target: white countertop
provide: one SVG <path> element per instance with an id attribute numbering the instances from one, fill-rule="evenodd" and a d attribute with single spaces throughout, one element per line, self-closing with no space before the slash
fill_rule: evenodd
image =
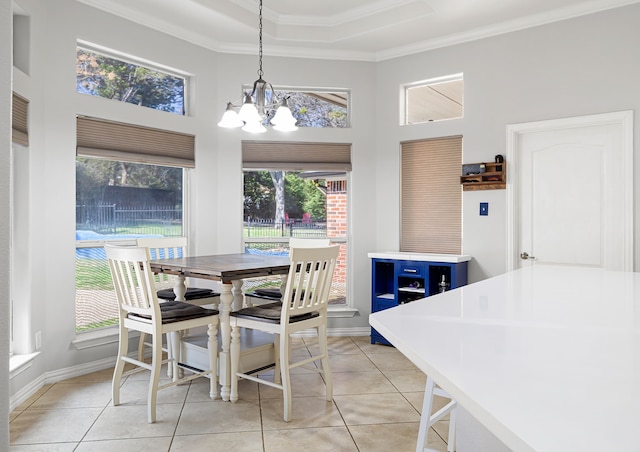
<path id="1" fill-rule="evenodd" d="M 640 273 L 611 272 L 597 269 L 537 265 L 369 315 L 371 325 L 421 369 L 454 397 L 463 407 L 511 449 L 518 451 L 640 451 Z"/>
<path id="2" fill-rule="evenodd" d="M 471 256 L 466 255 L 444 254 L 423 253 L 403 252 L 394 251 L 396 252 L 376 252 L 368 253 L 368 258 L 375 258 L 399 260 L 418 261 L 456 263 L 465 262 L 470 260 Z"/>

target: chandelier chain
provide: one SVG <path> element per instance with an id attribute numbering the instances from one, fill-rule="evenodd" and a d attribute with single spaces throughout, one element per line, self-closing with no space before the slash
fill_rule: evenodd
<path id="1" fill-rule="evenodd" d="M 262 0 L 260 0 L 259 3 L 259 64 L 258 75 L 261 80 L 263 75 L 262 60 L 263 53 L 262 48 Z"/>

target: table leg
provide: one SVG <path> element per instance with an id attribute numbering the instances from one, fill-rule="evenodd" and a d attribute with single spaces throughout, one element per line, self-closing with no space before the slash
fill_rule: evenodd
<path id="1" fill-rule="evenodd" d="M 185 297 L 186 293 L 186 283 L 185 278 L 183 275 L 179 275 L 176 282 L 174 286 L 174 293 L 176 297 L 175 300 L 178 301 L 186 301 Z"/>
<path id="2" fill-rule="evenodd" d="M 244 280 L 240 279 L 241 280 L 236 280 L 232 281 L 232 291 L 234 299 L 233 300 L 233 306 L 232 310 L 239 310 L 243 308 L 243 302 L 244 304 L 243 298 L 244 298 L 242 290 L 242 285 L 243 287 Z"/>
<path id="3" fill-rule="evenodd" d="M 172 363 L 173 365 L 168 366 L 167 375 L 175 380 L 181 378 L 183 378 L 184 372 L 182 368 L 178 368 L 177 364 L 179 357 L 174 355 L 175 349 L 179 349 L 173 342 L 175 338 L 169 333 L 166 337 L 168 353 L 169 358 L 175 357 Z M 175 300 L 185 302 L 186 286 L 185 278 L 183 275 L 179 275 L 173 288 L 175 296 Z"/>
<path id="4" fill-rule="evenodd" d="M 223 283 L 221 286 L 221 291 L 219 308 L 220 320 L 220 332 L 222 345 L 218 360 L 219 364 L 219 377 L 221 388 L 221 397 L 223 401 L 229 401 L 230 397 L 230 314 L 232 305 L 234 301 L 234 297 L 232 291 L 232 283 Z"/>

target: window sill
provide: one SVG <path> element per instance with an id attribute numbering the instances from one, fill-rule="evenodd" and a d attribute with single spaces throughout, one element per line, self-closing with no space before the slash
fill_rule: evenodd
<path id="1" fill-rule="evenodd" d="M 80 333 L 77 334 L 76 339 L 71 342 L 78 350 L 82 350 L 109 344 L 116 343 L 119 341 L 119 332 L 117 327 L 113 327 L 109 328 L 104 328 L 99 330 Z"/>
<path id="2" fill-rule="evenodd" d="M 358 309 L 353 308 L 349 306 L 333 306 L 329 306 L 327 312 L 327 318 L 350 318 L 355 316 L 359 312 Z"/>
<path id="3" fill-rule="evenodd" d="M 16 376 L 28 369 L 32 364 L 33 360 L 41 353 L 39 351 L 34 353 L 28 354 L 14 355 L 10 357 L 9 368 L 9 378 L 12 379 Z"/>

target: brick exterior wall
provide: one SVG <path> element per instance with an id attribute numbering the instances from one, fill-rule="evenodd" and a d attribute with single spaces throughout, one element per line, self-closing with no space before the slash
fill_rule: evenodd
<path id="1" fill-rule="evenodd" d="M 326 206 L 327 234 L 328 238 L 335 237 L 347 237 L 347 201 L 346 180 L 327 180 Z M 341 244 L 339 256 L 334 275 L 334 284 L 346 287 L 346 244 Z"/>

